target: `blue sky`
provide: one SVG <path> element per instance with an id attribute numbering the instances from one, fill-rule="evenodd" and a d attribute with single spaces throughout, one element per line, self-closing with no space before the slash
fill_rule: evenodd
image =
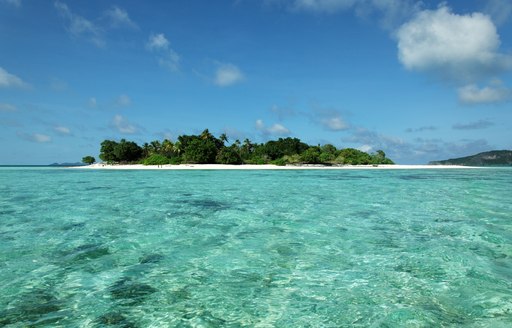
<path id="1" fill-rule="evenodd" d="M 410 0 L 219 0 L 129 1 L 76 1 L 0 0 L 0 143 L 2 150 L 0 164 L 42 164 L 80 161 L 85 154 L 97 157 L 101 140 L 126 138 L 140 143 L 197 133 L 207 128 L 216 135 L 226 133 L 231 140 L 248 138 L 260 142 L 281 137 L 297 137 L 310 144 L 332 143 L 338 147 L 352 147 L 371 152 L 381 149 L 398 163 L 425 163 L 431 160 L 462 156 L 493 149 L 512 149 L 512 2 L 505 0 L 414 1 Z"/>

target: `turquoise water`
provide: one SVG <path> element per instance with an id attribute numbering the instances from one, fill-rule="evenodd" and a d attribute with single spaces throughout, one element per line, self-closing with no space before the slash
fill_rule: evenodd
<path id="1" fill-rule="evenodd" d="M 512 169 L 303 171 L 101 171 L 46 168 L 0 168 L 0 326 L 15 327 L 333 327 L 510 327 L 512 323 Z"/>

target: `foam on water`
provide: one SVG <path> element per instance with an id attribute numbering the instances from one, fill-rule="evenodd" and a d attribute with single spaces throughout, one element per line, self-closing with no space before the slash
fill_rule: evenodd
<path id="1" fill-rule="evenodd" d="M 101 171 L 33 168 L 10 168 L 0 171 L 0 326 L 161 327 L 240 327 L 245 326 L 268 327 L 431 327 L 435 326 L 506 327 L 512 322 L 512 169 L 455 170 L 331 171 Z"/>

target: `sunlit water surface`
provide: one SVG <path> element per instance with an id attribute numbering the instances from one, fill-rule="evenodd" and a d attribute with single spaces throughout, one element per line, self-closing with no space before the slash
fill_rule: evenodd
<path id="1" fill-rule="evenodd" d="M 0 326 L 123 327 L 427 327 L 450 326 L 473 327 L 510 327 L 512 323 L 512 169 L 301 171 L 103 171 L 45 168 L 0 168 Z"/>

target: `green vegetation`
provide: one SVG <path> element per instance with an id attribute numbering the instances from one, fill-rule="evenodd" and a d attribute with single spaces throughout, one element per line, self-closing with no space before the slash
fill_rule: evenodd
<path id="1" fill-rule="evenodd" d="M 458 158 L 438 161 L 434 161 L 429 163 L 431 165 L 452 165 L 475 166 L 512 166 L 512 150 L 493 150 L 495 151 L 483 152 L 478 154 L 465 157 Z"/>
<path id="2" fill-rule="evenodd" d="M 143 159 L 142 163 L 145 165 L 164 165 L 169 164 L 169 158 L 166 157 L 166 156 L 159 154 L 153 154 L 148 157 L 144 159 Z"/>
<path id="3" fill-rule="evenodd" d="M 338 149 L 331 144 L 311 146 L 296 138 L 281 138 L 258 144 L 246 139 L 242 142 L 236 140 L 229 146 L 227 137 L 224 133 L 218 138 L 214 136 L 206 129 L 199 135 L 180 135 L 175 142 L 166 139 L 161 142 L 157 140 L 145 143 L 140 147 L 134 142 L 122 139 L 118 142 L 111 140 L 105 140 L 101 143 L 100 158 L 107 163 L 141 163 L 145 165 L 158 165 L 188 163 L 201 164 L 264 164 L 287 165 L 313 164 L 330 165 L 342 165 L 395 164 L 387 158 L 384 152 L 380 150 L 373 154 L 369 154 L 352 148 Z"/>
<path id="4" fill-rule="evenodd" d="M 89 165 L 93 164 L 96 160 L 94 157 L 90 156 L 86 156 L 82 158 L 82 162 L 85 164 Z"/>

